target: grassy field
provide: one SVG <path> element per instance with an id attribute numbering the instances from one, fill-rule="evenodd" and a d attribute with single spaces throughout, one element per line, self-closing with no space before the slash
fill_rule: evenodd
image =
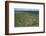
<path id="1" fill-rule="evenodd" d="M 30 27 L 35 26 L 39 26 L 39 14 L 31 13 L 16 13 L 15 16 L 15 27 Z"/>

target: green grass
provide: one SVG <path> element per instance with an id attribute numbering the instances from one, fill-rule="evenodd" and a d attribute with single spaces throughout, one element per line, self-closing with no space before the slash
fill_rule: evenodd
<path id="1" fill-rule="evenodd" d="M 35 26 L 39 26 L 39 14 L 35 14 L 31 13 L 30 14 L 20 13 L 16 13 L 15 18 L 15 27 L 30 27 Z"/>

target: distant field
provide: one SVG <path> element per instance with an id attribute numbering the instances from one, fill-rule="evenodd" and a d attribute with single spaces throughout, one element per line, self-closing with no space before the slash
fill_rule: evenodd
<path id="1" fill-rule="evenodd" d="M 39 26 L 39 14 L 31 13 L 16 13 L 15 16 L 15 27 L 30 27 L 35 26 Z"/>

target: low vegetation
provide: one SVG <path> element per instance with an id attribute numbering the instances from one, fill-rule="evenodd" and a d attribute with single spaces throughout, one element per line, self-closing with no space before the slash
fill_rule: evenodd
<path id="1" fill-rule="evenodd" d="M 39 14 L 35 13 L 37 14 L 33 13 L 16 13 L 15 16 L 15 27 L 30 27 L 35 26 L 39 26 Z"/>

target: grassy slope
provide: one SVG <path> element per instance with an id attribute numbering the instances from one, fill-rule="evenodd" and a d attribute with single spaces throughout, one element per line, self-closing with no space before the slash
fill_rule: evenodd
<path id="1" fill-rule="evenodd" d="M 17 13 L 16 14 L 15 21 L 16 19 L 15 26 L 18 27 L 26 27 L 35 26 L 39 26 L 39 18 L 38 14 L 33 14 L 31 13 L 29 14 Z"/>

